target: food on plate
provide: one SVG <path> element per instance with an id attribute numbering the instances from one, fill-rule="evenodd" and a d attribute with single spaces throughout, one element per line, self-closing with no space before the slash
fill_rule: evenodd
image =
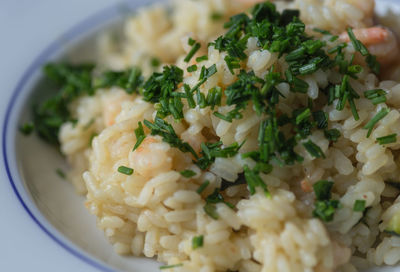
<path id="1" fill-rule="evenodd" d="M 44 140 L 59 146 L 71 168 L 67 175 L 78 192 L 86 196 L 86 208 L 97 217 L 97 224 L 118 253 L 154 257 L 167 264 L 159 268 L 171 271 L 356 271 L 374 265 L 392 265 L 400 262 L 400 208 L 399 203 L 400 163 L 400 83 L 390 79 L 387 68 L 396 65 L 399 53 L 396 31 L 374 20 L 374 0 L 297 0 L 290 2 L 233 1 L 229 0 L 180 0 L 172 2 L 168 8 L 161 4 L 139 10 L 124 26 L 124 38 L 115 40 L 109 32 L 99 38 L 97 64 L 50 63 L 44 67 L 45 74 L 58 85 L 57 94 L 36 107 L 33 116 L 33 127 Z M 22 129 L 27 133 L 32 127 L 26 124 Z"/>

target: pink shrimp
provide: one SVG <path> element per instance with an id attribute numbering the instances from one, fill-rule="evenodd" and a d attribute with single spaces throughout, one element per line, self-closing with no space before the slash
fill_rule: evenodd
<path id="1" fill-rule="evenodd" d="M 371 54 L 377 56 L 378 61 L 383 64 L 387 64 L 391 62 L 396 59 L 399 53 L 399 45 L 397 40 L 393 32 L 386 28 L 378 26 L 373 27 L 354 29 L 353 31 L 356 38 L 362 42 L 367 47 Z M 346 42 L 350 42 L 350 39 L 346 31 L 340 35 L 340 39 Z"/>

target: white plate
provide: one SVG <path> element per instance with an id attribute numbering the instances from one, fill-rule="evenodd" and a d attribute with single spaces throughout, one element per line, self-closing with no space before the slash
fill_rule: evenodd
<path id="1" fill-rule="evenodd" d="M 86 17 L 81 23 L 75 24 L 54 42 L 42 47 L 41 53 L 27 50 L 32 56 L 36 56 L 33 62 L 25 68 L 23 72 L 15 71 L 19 78 L 14 90 L 4 93 L 8 98 L 12 93 L 12 98 L 1 101 L 0 107 L 4 119 L 2 130 L 2 158 L 4 162 L 4 172 L 8 177 L 2 176 L 3 181 L 0 193 L 0 204 L 2 214 L 14 212 L 24 219 L 8 216 L 4 218 L 5 225 L 0 228 L 0 233 L 7 236 L 6 240 L 7 247 L 0 248 L 0 264 L 2 268 L 9 268 L 13 271 L 33 270 L 31 264 L 46 262 L 59 271 L 61 267 L 67 271 L 114 271 L 118 270 L 139 272 L 157 271 L 159 264 L 152 260 L 143 258 L 123 257 L 117 255 L 106 241 L 102 232 L 95 228 L 95 219 L 87 213 L 83 205 L 83 198 L 76 195 L 71 185 L 58 177 L 54 170 L 65 166 L 63 158 L 50 147 L 35 137 L 23 137 L 18 131 L 18 125 L 29 119 L 30 111 L 29 105 L 47 92 L 40 81 L 41 76 L 40 67 L 49 60 L 62 58 L 66 54 L 90 59 L 92 50 L 86 50 L 93 45 L 93 38 L 98 30 L 112 24 L 116 24 L 130 10 L 134 10 L 137 6 L 154 1 L 134 1 L 114 5 L 98 11 L 95 15 L 87 16 L 90 12 L 90 5 L 83 6 L 76 0 L 64 5 L 70 11 L 86 8 L 86 15 L 83 11 L 81 17 Z M 37 21 L 29 22 L 30 29 L 43 28 L 54 28 L 50 23 L 39 16 Z M 8 12 L 6 20 L 0 18 L 0 24 L 21 23 L 16 9 L 12 17 Z M 49 0 L 39 0 L 51 6 L 41 10 L 60 15 L 60 5 L 51 5 Z M 21 45 L 15 48 L 11 45 L 0 50 L 4 54 L 18 55 Z M 70 26 L 71 17 L 55 16 L 48 17 L 65 22 L 64 26 Z M 388 3 L 394 1 L 379 1 L 378 10 L 381 12 L 388 8 Z M 396 271 L 396 268 L 370 269 L 370 271 Z M 23 49 L 28 47 L 28 39 L 20 38 L 18 45 L 25 42 Z M 96 1 L 96 7 L 105 6 L 106 1 Z M 8 67 L 11 62 L 2 63 L 0 71 Z M 43 232 L 38 239 L 27 235 L 37 235 L 38 232 Z M 20 247 L 27 247 L 31 251 L 19 250 Z M 9 3 L 6 8 L 17 7 Z M 50 267 L 40 271 L 52 271 Z M 23 260 L 17 265 L 14 260 Z M 54 263 L 53 255 L 59 263 Z M 25 259 L 32 260 L 25 264 Z M 12 34 L 8 28 L 6 32 Z M 22 216 L 22 212 L 29 216 Z"/>

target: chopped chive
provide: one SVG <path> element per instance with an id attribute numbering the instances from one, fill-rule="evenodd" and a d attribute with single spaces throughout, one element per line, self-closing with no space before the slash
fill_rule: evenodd
<path id="1" fill-rule="evenodd" d="M 311 116 L 311 112 L 309 108 L 306 108 L 305 110 L 298 115 L 296 117 L 296 124 L 298 125 L 302 122 L 307 119 Z"/>
<path id="2" fill-rule="evenodd" d="M 382 96 L 378 97 L 371 99 L 371 103 L 374 105 L 377 105 L 381 103 L 385 103 L 386 101 L 386 96 Z"/>
<path id="3" fill-rule="evenodd" d="M 349 98 L 348 102 L 349 102 L 350 107 L 354 120 L 358 121 L 359 119 L 359 117 L 357 109 L 354 102 L 353 98 L 351 98 L 353 97 Z"/>
<path id="4" fill-rule="evenodd" d="M 307 64 L 299 68 L 299 71 L 301 75 L 304 75 L 314 73 L 318 68 L 316 63 L 310 63 L 308 64 Z"/>
<path id="5" fill-rule="evenodd" d="M 203 246 L 203 242 L 204 238 L 203 235 L 199 235 L 201 236 L 196 236 L 192 238 L 192 249 L 194 250 Z"/>
<path id="6" fill-rule="evenodd" d="M 196 42 L 193 38 L 189 37 L 188 41 L 188 45 L 193 46 Z"/>
<path id="7" fill-rule="evenodd" d="M 119 172 L 126 175 L 132 175 L 134 171 L 133 169 L 125 166 L 121 166 L 119 167 L 118 168 L 118 172 Z"/>
<path id="8" fill-rule="evenodd" d="M 160 66 L 161 62 L 157 57 L 152 57 L 150 61 L 151 66 L 155 68 Z"/>
<path id="9" fill-rule="evenodd" d="M 358 40 L 354 34 L 352 29 L 350 28 L 348 28 L 347 31 L 349 37 L 356 51 L 359 51 L 363 56 L 367 56 L 369 53 L 365 46 Z"/>
<path id="10" fill-rule="evenodd" d="M 331 190 L 334 184 L 332 181 L 323 180 L 319 180 L 321 181 L 317 181 L 313 186 L 313 189 L 315 193 L 317 200 L 329 200 L 331 197 Z"/>
<path id="11" fill-rule="evenodd" d="M 199 62 L 197 63 L 208 60 L 208 56 L 206 55 L 202 56 L 196 58 L 196 62 Z"/>
<path id="12" fill-rule="evenodd" d="M 397 141 L 397 134 L 395 133 L 396 134 L 392 134 L 385 136 L 376 138 L 376 139 L 380 145 L 382 145 L 394 143 Z"/>
<path id="13" fill-rule="evenodd" d="M 181 263 L 177 264 L 169 265 L 160 266 L 159 269 L 161 270 L 165 269 L 169 269 L 183 266 L 183 264 Z"/>
<path id="14" fill-rule="evenodd" d="M 138 122 L 138 128 L 137 128 L 134 130 L 136 138 L 136 142 L 132 150 L 132 152 L 136 150 L 140 145 L 146 137 L 145 133 L 144 135 L 144 131 L 143 127 L 142 122 Z"/>
<path id="15" fill-rule="evenodd" d="M 328 40 L 331 42 L 333 42 L 337 40 L 338 38 L 339 40 L 339 36 L 335 35 L 333 36 Z"/>
<path id="16" fill-rule="evenodd" d="M 370 68 L 375 74 L 379 74 L 380 72 L 380 64 L 377 60 L 376 56 L 370 55 L 369 54 L 366 58 L 366 62 Z"/>
<path id="17" fill-rule="evenodd" d="M 185 62 L 189 62 L 191 59 L 196 53 L 200 48 L 201 47 L 200 43 L 195 43 L 192 48 L 188 54 L 184 59 Z"/>
<path id="18" fill-rule="evenodd" d="M 192 72 L 198 71 L 196 70 L 198 69 L 197 65 L 194 64 L 194 65 L 189 66 L 187 69 L 187 71 L 191 73 Z"/>
<path id="19" fill-rule="evenodd" d="M 203 207 L 203 209 L 207 215 L 208 215 L 215 220 L 218 220 L 219 218 L 219 216 L 216 210 L 216 206 L 214 204 L 208 203 Z"/>
<path id="20" fill-rule="evenodd" d="M 64 171 L 59 168 L 57 168 L 56 171 L 56 173 L 60 178 L 65 179 L 66 179 L 66 174 L 63 172 Z"/>
<path id="21" fill-rule="evenodd" d="M 347 70 L 348 70 L 348 73 L 353 74 L 357 74 L 363 71 L 363 69 L 361 65 L 353 65 L 349 66 Z"/>
<path id="22" fill-rule="evenodd" d="M 321 158 L 319 157 L 325 158 L 325 154 L 322 151 L 320 147 L 310 140 L 308 141 L 303 143 L 303 145 L 307 151 L 308 151 L 310 155 L 316 158 Z"/>
<path id="23" fill-rule="evenodd" d="M 19 129 L 19 130 L 22 134 L 26 135 L 26 136 L 31 134 L 33 132 L 34 128 L 34 124 L 30 122 L 26 122 L 28 123 L 24 123 Z"/>
<path id="24" fill-rule="evenodd" d="M 328 129 L 330 130 L 325 130 L 324 133 L 325 137 L 330 141 L 335 142 L 337 142 L 338 139 L 341 135 L 340 131 L 337 129 Z"/>
<path id="25" fill-rule="evenodd" d="M 388 114 L 390 110 L 387 108 L 383 108 L 362 128 L 367 129 L 368 129 L 367 138 L 370 136 L 375 125 Z"/>
<path id="26" fill-rule="evenodd" d="M 382 89 L 375 89 L 373 90 L 369 90 L 364 92 L 364 96 L 368 99 L 372 101 L 370 102 L 375 105 L 386 102 L 386 92 Z"/>
<path id="27" fill-rule="evenodd" d="M 223 14 L 219 12 L 213 12 L 210 17 L 211 19 L 211 20 L 215 21 L 219 20 L 223 18 Z"/>
<path id="28" fill-rule="evenodd" d="M 314 121 L 317 123 L 317 127 L 320 129 L 324 129 L 327 128 L 328 124 L 328 117 L 327 113 L 326 113 L 322 111 L 317 111 L 312 113 Z"/>
<path id="29" fill-rule="evenodd" d="M 213 112 L 213 115 L 223 120 L 231 123 L 232 122 L 232 118 L 231 118 L 228 116 L 226 116 L 218 112 Z"/>
<path id="30" fill-rule="evenodd" d="M 306 50 L 306 48 L 304 47 L 299 47 L 288 54 L 285 58 L 285 60 L 289 62 L 289 61 L 293 61 L 298 60 L 304 57 Z"/>
<path id="31" fill-rule="evenodd" d="M 329 31 L 317 28 L 316 28 L 311 29 L 315 32 L 316 32 L 326 35 L 332 35 Z"/>
<path id="32" fill-rule="evenodd" d="M 193 96 L 190 89 L 189 85 L 185 84 L 184 85 L 184 89 L 186 96 L 187 101 L 190 108 L 195 108 L 196 106 L 196 104 L 193 98 Z"/>
<path id="33" fill-rule="evenodd" d="M 183 177 L 188 178 L 195 176 L 196 174 L 194 171 L 190 170 L 187 169 L 187 170 L 180 171 L 180 173 Z"/>
<path id="34" fill-rule="evenodd" d="M 356 200 L 353 207 L 353 211 L 358 212 L 364 212 L 365 208 L 366 202 L 365 200 Z"/>
<path id="35" fill-rule="evenodd" d="M 386 91 L 385 91 L 382 89 L 372 89 L 374 90 L 369 90 L 364 92 L 364 96 L 368 99 L 372 99 L 377 97 L 386 95 Z"/>
<path id="36" fill-rule="evenodd" d="M 210 181 L 206 180 L 206 181 L 202 183 L 196 191 L 198 194 L 201 194 L 206 188 L 210 183 Z"/>

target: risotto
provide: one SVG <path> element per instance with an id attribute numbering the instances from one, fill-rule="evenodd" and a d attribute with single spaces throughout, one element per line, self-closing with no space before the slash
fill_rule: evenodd
<path id="1" fill-rule="evenodd" d="M 272 271 L 357 271 L 371 266 L 394 265 L 400 261 L 400 179 L 400 140 L 400 84 L 392 79 L 398 57 L 398 45 L 395 33 L 375 20 L 373 0 L 297 0 L 290 2 L 263 2 L 251 0 L 176 0 L 166 6 L 156 5 L 142 9 L 125 22 L 123 38 L 115 40 L 110 33 L 102 35 L 98 42 L 98 60 L 96 65 L 47 64 L 45 73 L 59 85 L 59 93 L 37 107 L 34 112 L 34 129 L 46 140 L 58 145 L 72 168 L 67 175 L 78 192 L 86 196 L 86 208 L 97 217 L 97 223 L 118 254 L 152 257 L 167 264 L 159 268 L 169 271 L 241 271 L 245 272 Z"/>

